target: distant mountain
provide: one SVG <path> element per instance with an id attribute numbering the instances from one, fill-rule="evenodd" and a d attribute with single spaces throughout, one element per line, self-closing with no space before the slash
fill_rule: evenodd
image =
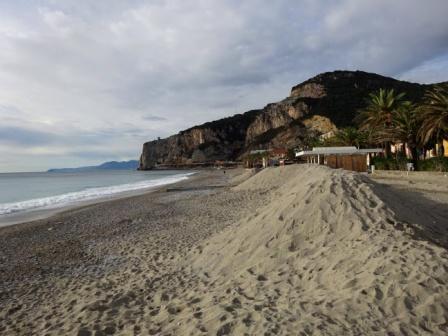
<path id="1" fill-rule="evenodd" d="M 342 127 L 353 126 L 353 120 L 359 110 L 365 107 L 369 93 L 384 88 L 406 93 L 406 98 L 417 103 L 421 100 L 426 90 L 434 86 L 402 81 L 372 73 L 357 71 L 335 71 L 320 74 L 292 88 L 290 95 L 281 101 L 269 104 L 262 109 L 250 111 L 190 128 L 169 137 L 148 142 L 143 145 L 139 169 L 144 170 L 156 168 L 160 165 L 164 166 L 221 160 L 240 160 L 252 150 L 274 148 L 290 148 L 301 147 L 311 136 L 328 133 Z"/>
<path id="2" fill-rule="evenodd" d="M 101 164 L 97 166 L 90 166 L 74 168 L 65 168 L 53 169 L 49 169 L 48 172 L 80 172 L 85 171 L 108 170 L 137 170 L 139 165 L 139 161 L 135 160 L 128 161 L 120 161 L 122 162 L 114 161 L 106 162 Z"/>

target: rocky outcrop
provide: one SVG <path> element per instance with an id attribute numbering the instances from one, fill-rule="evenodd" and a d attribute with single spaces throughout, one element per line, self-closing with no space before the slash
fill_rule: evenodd
<path id="1" fill-rule="evenodd" d="M 325 97 L 326 93 L 324 85 L 316 83 L 308 83 L 306 84 L 298 85 L 291 90 L 291 97 L 302 98 L 320 98 Z"/>
<path id="2" fill-rule="evenodd" d="M 320 134 L 324 134 L 337 131 L 337 128 L 335 124 L 328 118 L 323 116 L 318 115 L 314 115 L 308 118 L 307 118 L 302 121 L 303 125 L 309 130 L 314 131 Z"/>
<path id="3" fill-rule="evenodd" d="M 399 92 L 405 92 L 408 99 L 418 102 L 430 85 L 423 85 L 401 81 L 375 74 L 358 71 L 335 71 L 321 74 L 293 87 L 289 97 L 276 103 L 269 104 L 263 109 L 251 111 L 190 128 L 170 137 L 145 143 L 142 152 L 139 169 L 145 170 L 154 168 L 161 165 L 171 165 L 220 160 L 237 160 L 253 149 L 280 147 L 294 147 L 300 145 L 311 132 L 321 134 L 333 131 L 338 128 L 352 125 L 357 111 L 365 106 L 368 94 L 381 88 L 392 88 Z"/>
<path id="4" fill-rule="evenodd" d="M 263 110 L 254 110 L 245 113 L 222 119 L 191 128 L 164 139 L 151 141 L 144 144 L 142 154 L 140 158 L 140 165 L 139 169 L 145 170 L 154 168 L 161 165 L 187 164 L 207 161 L 224 160 L 229 160 L 237 157 L 244 147 L 248 127 L 253 123 L 255 119 Z"/>
<path id="5" fill-rule="evenodd" d="M 256 138 L 258 136 L 270 130 L 290 124 L 293 121 L 305 116 L 309 111 L 308 106 L 303 102 L 293 98 L 288 98 L 280 102 L 269 104 L 263 109 L 263 113 L 260 113 L 255 119 L 253 123 L 249 126 L 247 130 L 245 144 L 250 145 Z"/>

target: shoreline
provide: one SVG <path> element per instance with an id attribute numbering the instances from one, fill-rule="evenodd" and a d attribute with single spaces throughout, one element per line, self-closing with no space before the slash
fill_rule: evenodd
<path id="1" fill-rule="evenodd" d="M 74 203 L 48 208 L 32 210 L 27 210 L 6 215 L 0 216 L 0 228 L 7 227 L 13 225 L 18 225 L 31 222 L 48 219 L 55 216 L 71 211 L 73 211 L 97 204 L 107 202 L 123 199 L 146 194 L 162 190 L 169 186 L 173 186 L 183 182 L 188 181 L 201 174 L 201 170 L 193 171 L 191 175 L 185 180 L 175 182 L 153 187 L 149 187 L 136 190 L 118 192 L 118 193 L 99 197 L 94 199 L 72 202 Z"/>

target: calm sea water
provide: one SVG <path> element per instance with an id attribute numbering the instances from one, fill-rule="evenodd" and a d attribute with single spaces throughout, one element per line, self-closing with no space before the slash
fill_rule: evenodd
<path id="1" fill-rule="evenodd" d="M 56 208 L 91 200 L 112 196 L 126 192 L 152 188 L 163 185 L 174 183 L 188 178 L 193 172 L 165 171 L 94 171 L 90 172 L 64 173 L 0 173 L 0 217 L 23 212 Z"/>

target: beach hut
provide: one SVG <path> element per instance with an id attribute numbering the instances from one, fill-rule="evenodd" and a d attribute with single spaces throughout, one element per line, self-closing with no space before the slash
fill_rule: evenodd
<path id="1" fill-rule="evenodd" d="M 316 147 L 311 150 L 296 152 L 296 158 L 304 158 L 308 163 L 312 163 L 326 165 L 332 168 L 342 168 L 348 170 L 360 172 L 366 172 L 367 168 L 370 164 L 371 157 L 383 152 L 383 149 L 378 148 L 366 149 L 360 149 L 350 146 L 343 147 Z"/>

